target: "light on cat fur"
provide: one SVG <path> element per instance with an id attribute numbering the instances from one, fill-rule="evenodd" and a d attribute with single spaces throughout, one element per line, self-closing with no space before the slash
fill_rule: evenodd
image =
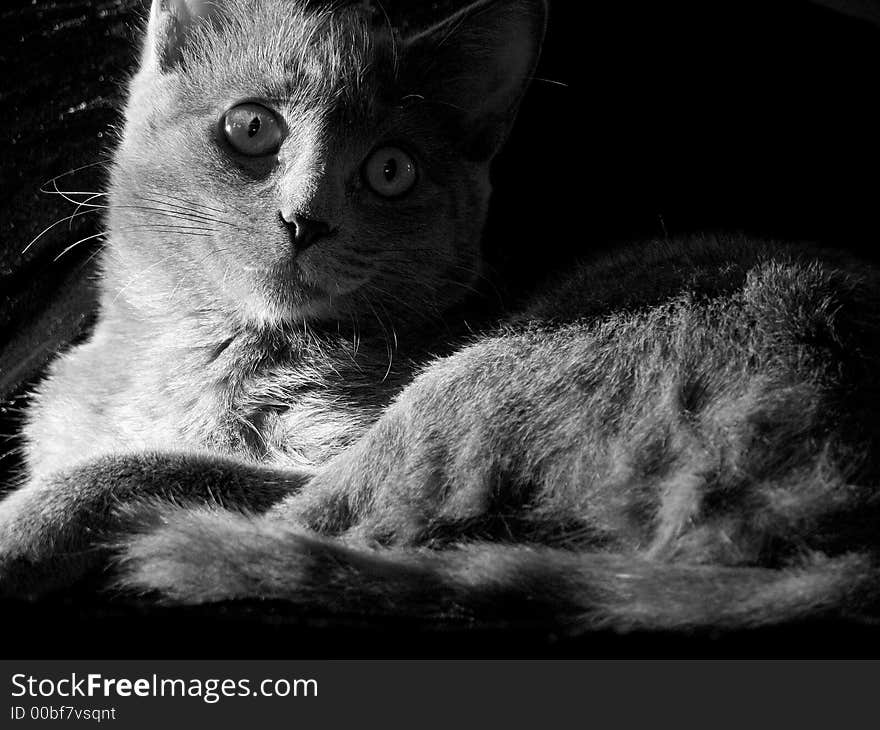
<path id="1" fill-rule="evenodd" d="M 27 427 L 28 473 L 25 484 L 0 505 L 0 589 L 7 594 L 37 596 L 111 564 L 119 587 L 175 604 L 266 597 L 328 615 L 396 616 L 467 625 L 542 623 L 558 631 L 747 627 L 819 616 L 872 616 L 876 584 L 878 272 L 841 254 L 733 235 L 646 242 L 579 265 L 533 291 L 516 311 L 490 310 L 479 290 L 491 162 L 505 140 L 536 65 L 547 12 L 540 0 L 482 0 L 406 34 L 362 4 L 242 0 L 209 3 L 155 0 L 110 179 L 109 241 L 102 263 L 101 315 L 91 339 L 59 357 L 38 390 Z"/>

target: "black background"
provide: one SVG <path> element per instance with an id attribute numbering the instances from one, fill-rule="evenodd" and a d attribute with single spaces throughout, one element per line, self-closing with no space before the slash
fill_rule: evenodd
<path id="1" fill-rule="evenodd" d="M 801 0 L 783 1 L 591 3 L 555 0 L 544 59 L 509 146 L 495 166 L 496 197 L 490 229 L 491 252 L 499 269 L 517 286 L 575 256 L 595 255 L 624 241 L 706 230 L 731 230 L 778 238 L 817 241 L 876 259 L 880 237 L 880 114 L 877 103 L 880 66 L 880 27 Z M 6 123 L 0 126 L 0 383 L 1 483 L 10 484 L 16 468 L 15 435 L 26 391 L 53 351 L 87 332 L 94 305 L 92 274 L 97 241 L 87 242 L 54 261 L 64 247 L 99 230 L 89 217 L 53 230 L 22 255 L 22 250 L 42 229 L 72 211 L 72 205 L 39 191 L 48 179 L 106 155 L 119 114 L 120 90 L 135 58 L 133 40 L 147 8 L 137 1 L 49 3 L 8 3 L 0 13 L 0 90 Z M 771 655 L 872 655 L 880 653 L 875 630 L 847 624 L 800 625 L 733 635 L 593 635 L 574 640 L 548 635 L 538 627 L 482 632 L 439 631 L 422 625 L 335 623 L 286 615 L 283 606 L 257 604 L 182 611 L 153 610 L 139 605 L 97 605 L 88 593 L 60 597 L 35 605 L 4 603 L 4 654 L 23 656 L 268 656 Z M 97 166 L 60 179 L 71 190 L 99 190 L 102 170 Z"/>

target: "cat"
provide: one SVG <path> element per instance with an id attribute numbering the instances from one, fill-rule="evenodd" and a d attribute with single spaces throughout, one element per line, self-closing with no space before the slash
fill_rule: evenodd
<path id="1" fill-rule="evenodd" d="M 490 305 L 482 249 L 492 162 L 509 133 L 539 57 L 548 12 L 542 0 L 477 0 L 426 23 L 390 23 L 379 4 L 288 0 L 153 0 L 139 69 L 131 82 L 124 127 L 111 172 L 100 318 L 91 339 L 59 357 L 38 390 L 26 429 L 28 474 L 20 487 L 0 504 L 0 593 L 34 598 L 110 564 L 115 587 L 182 604 L 254 598 L 281 599 L 294 609 L 363 616 L 415 616 L 442 623 L 543 622 L 559 631 L 743 627 L 820 616 L 876 616 L 876 551 L 880 274 L 842 252 L 723 234 L 647 241 L 591 257 L 543 282 L 512 311 Z"/>

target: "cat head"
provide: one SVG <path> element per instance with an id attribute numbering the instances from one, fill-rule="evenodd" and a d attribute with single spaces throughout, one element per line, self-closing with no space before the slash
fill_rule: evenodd
<path id="1" fill-rule="evenodd" d="M 505 139 L 536 64 L 545 24 L 544 0 L 477 0 L 444 17 L 421 25 L 387 17 L 380 3 L 298 0 L 153 0 L 140 68 L 132 81 L 121 143 L 116 154 L 111 179 L 110 244 L 106 282 L 135 306 L 187 306 L 216 309 L 258 324 L 271 324 L 289 320 L 349 318 L 369 311 L 391 313 L 398 319 L 442 309 L 462 298 L 480 272 L 482 231 L 488 209 L 490 163 Z"/>

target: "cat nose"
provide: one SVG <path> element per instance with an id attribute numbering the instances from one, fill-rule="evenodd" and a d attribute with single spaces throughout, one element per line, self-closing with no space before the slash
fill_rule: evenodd
<path id="1" fill-rule="evenodd" d="M 334 232 L 330 225 L 323 221 L 314 220 L 295 212 L 289 220 L 283 213 L 279 212 L 279 217 L 289 232 L 296 254 L 302 253 L 320 239 L 330 237 Z"/>

